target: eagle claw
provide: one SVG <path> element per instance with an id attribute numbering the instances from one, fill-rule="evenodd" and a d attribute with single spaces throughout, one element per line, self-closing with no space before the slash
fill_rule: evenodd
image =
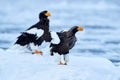
<path id="1" fill-rule="evenodd" d="M 35 50 L 33 54 L 38 54 L 43 55 L 43 53 L 41 51 L 37 50 Z"/>

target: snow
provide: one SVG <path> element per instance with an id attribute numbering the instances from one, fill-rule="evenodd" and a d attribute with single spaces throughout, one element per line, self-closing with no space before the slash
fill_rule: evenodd
<path id="1" fill-rule="evenodd" d="M 19 54 L 26 53 L 31 53 L 31 52 L 27 47 L 27 45 L 23 46 L 18 45 L 20 44 L 16 44 L 10 47 L 10 48 L 6 50 L 6 53 L 21 53 Z M 33 46 L 31 46 L 32 47 L 33 49 Z M 36 47 L 34 47 L 34 48 L 35 48 Z"/>
<path id="2" fill-rule="evenodd" d="M 70 60 L 68 64 L 69 65 L 59 65 L 54 61 L 54 57 L 49 55 L 47 53 L 42 56 L 38 55 L 34 55 L 26 53 L 18 53 L 20 52 L 15 53 L 12 49 L 11 52 L 3 51 L 5 50 L 0 49 L 0 80 L 52 80 L 50 79 L 55 80 L 120 80 L 120 71 L 119 73 L 120 67 L 115 67 L 108 59 L 97 57 L 86 57 L 70 55 Z"/>

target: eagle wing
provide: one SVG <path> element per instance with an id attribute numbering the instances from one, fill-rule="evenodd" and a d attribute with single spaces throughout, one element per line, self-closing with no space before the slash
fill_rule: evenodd
<path id="1" fill-rule="evenodd" d="M 31 29 L 26 31 L 26 33 L 33 34 L 37 36 L 37 38 L 40 38 L 44 33 L 45 32 L 41 29 L 33 28 Z"/>
<path id="2" fill-rule="evenodd" d="M 76 40 L 77 41 L 76 37 L 71 37 L 68 42 L 69 43 L 68 46 L 69 44 L 69 49 L 72 49 L 75 44 Z"/>

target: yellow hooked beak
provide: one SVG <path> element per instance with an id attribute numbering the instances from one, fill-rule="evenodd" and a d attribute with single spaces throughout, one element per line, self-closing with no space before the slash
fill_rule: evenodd
<path id="1" fill-rule="evenodd" d="M 82 31 L 85 30 L 81 27 L 78 27 L 77 29 L 78 31 Z"/>
<path id="2" fill-rule="evenodd" d="M 52 15 L 48 12 L 44 14 L 46 15 L 44 16 L 48 16 L 47 17 Z"/>

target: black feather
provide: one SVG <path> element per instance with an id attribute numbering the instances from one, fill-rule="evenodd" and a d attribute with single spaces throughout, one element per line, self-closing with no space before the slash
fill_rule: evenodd
<path id="1" fill-rule="evenodd" d="M 77 40 L 75 34 L 78 30 L 77 31 L 77 26 L 73 27 L 70 29 L 71 30 L 61 32 L 57 32 L 57 36 L 58 35 L 60 39 L 60 43 L 59 44 L 55 44 L 51 43 L 50 48 L 51 46 L 51 51 L 50 49 L 52 56 L 54 52 L 59 54 L 62 55 L 63 54 L 64 55 L 69 53 L 69 50 L 73 48 Z"/>

